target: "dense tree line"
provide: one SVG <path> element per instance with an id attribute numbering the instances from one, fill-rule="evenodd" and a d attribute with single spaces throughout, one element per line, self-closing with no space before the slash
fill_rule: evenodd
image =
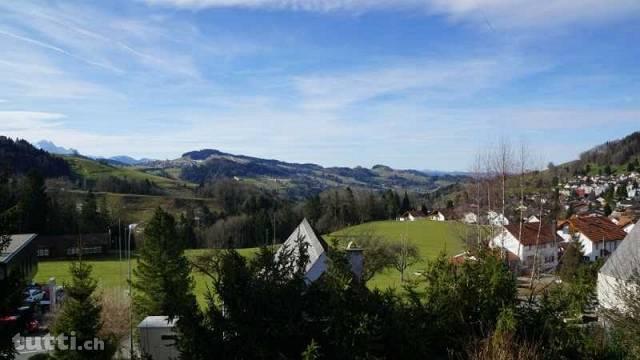
<path id="1" fill-rule="evenodd" d="M 109 223 L 107 211 L 104 207 L 100 209 L 94 194 L 89 192 L 79 205 L 72 198 L 65 196 L 49 195 L 46 190 L 44 179 L 39 173 L 32 171 L 24 176 L 10 177 L 1 177 L 0 182 L 0 225 L 9 233 L 33 233 L 54 235 L 101 232 L 105 232 Z"/>
<path id="2" fill-rule="evenodd" d="M 580 159 L 582 163 L 593 163 L 604 166 L 607 165 L 623 165 L 631 162 L 635 162 L 640 155 L 640 132 L 635 132 L 627 136 L 622 139 L 605 143 L 581 154 Z"/>
<path id="3" fill-rule="evenodd" d="M 72 177 L 72 172 L 68 164 L 64 159 L 54 156 L 43 150 L 38 149 L 33 146 L 27 141 L 18 139 L 14 140 L 4 136 L 0 136 L 0 174 L 7 176 L 19 174 L 25 174 L 31 171 L 37 171 L 45 177 Z"/>
<path id="4" fill-rule="evenodd" d="M 402 198 L 396 191 L 388 190 L 382 192 L 358 190 L 355 191 L 348 187 L 346 188 L 328 190 L 306 200 L 302 209 L 303 215 L 322 233 L 328 233 L 349 226 L 377 220 L 395 219 L 400 214 L 415 207 L 406 192 Z"/>
<path id="5" fill-rule="evenodd" d="M 396 191 L 388 190 L 383 192 L 359 190 L 353 190 L 348 187 L 328 190 L 298 202 L 284 198 L 277 193 L 264 190 L 248 184 L 232 180 L 223 180 L 202 185 L 196 190 L 198 195 L 215 199 L 220 205 L 220 212 L 208 212 L 208 221 L 195 222 L 195 214 L 186 214 L 189 221 L 200 225 L 198 231 L 199 247 L 251 247 L 283 241 L 305 216 L 320 233 L 328 233 L 348 226 L 376 220 L 394 219 L 403 212 L 414 208 L 418 201 L 405 192 L 402 197 Z M 198 216 L 202 221 L 204 217 L 202 213 Z"/>
<path id="6" fill-rule="evenodd" d="M 94 183 L 88 182 L 87 187 L 95 191 L 104 192 L 110 192 L 126 194 L 157 195 L 160 195 L 164 193 L 162 189 L 154 182 L 147 179 L 120 178 L 112 176 L 98 178 Z"/>

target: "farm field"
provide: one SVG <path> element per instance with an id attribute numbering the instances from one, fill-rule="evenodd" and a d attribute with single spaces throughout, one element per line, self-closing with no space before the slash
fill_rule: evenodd
<path id="1" fill-rule="evenodd" d="M 414 273 L 423 269 L 426 261 L 435 258 L 443 249 L 449 255 L 454 255 L 463 251 L 463 244 L 459 237 L 464 230 L 465 225 L 457 222 L 447 221 L 443 222 L 423 220 L 410 222 L 390 221 L 380 221 L 367 223 L 343 229 L 326 236 L 326 240 L 330 241 L 332 237 L 337 239 L 353 237 L 357 238 L 358 234 L 370 234 L 380 236 L 391 242 L 400 241 L 403 236 L 407 236 L 409 243 L 413 244 L 418 248 L 422 260 L 410 268 L 405 274 L 409 280 Z M 400 288 L 400 274 L 394 269 L 389 269 L 383 273 L 379 274 L 369 282 L 369 286 L 384 289 L 389 287 Z"/>

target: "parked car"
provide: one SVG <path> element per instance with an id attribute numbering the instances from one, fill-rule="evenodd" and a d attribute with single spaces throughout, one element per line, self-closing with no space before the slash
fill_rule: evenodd
<path id="1" fill-rule="evenodd" d="M 32 303 L 37 303 L 43 300 L 45 295 L 44 291 L 41 290 L 36 288 L 28 288 L 28 289 L 24 291 L 23 295 L 25 296 L 25 302 Z"/>

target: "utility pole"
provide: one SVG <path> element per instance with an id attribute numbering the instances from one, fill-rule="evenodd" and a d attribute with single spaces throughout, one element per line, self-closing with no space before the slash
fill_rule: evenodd
<path id="1" fill-rule="evenodd" d="M 137 225 L 138 224 L 130 224 L 128 227 L 128 236 L 127 245 L 128 253 L 127 251 L 128 271 L 128 286 L 130 301 L 131 305 L 133 303 L 132 298 L 132 278 L 131 255 L 131 234 Z M 130 359 L 133 359 L 133 349 L 134 345 L 133 334 L 133 326 L 132 305 L 129 308 L 130 346 Z"/>
<path id="2" fill-rule="evenodd" d="M 123 276 L 122 271 L 122 235 L 121 220 L 119 217 L 118 222 L 118 244 L 119 264 L 119 285 L 122 285 Z"/>

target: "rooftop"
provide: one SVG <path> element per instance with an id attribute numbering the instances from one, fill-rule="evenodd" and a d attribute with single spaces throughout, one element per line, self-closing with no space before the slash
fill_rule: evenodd
<path id="1" fill-rule="evenodd" d="M 521 224 L 517 223 L 504 226 L 507 231 L 517 239 L 520 239 L 520 243 L 524 245 L 531 245 L 552 243 L 555 241 L 559 243 L 563 241 L 553 230 L 551 224 L 537 223 L 523 223 Z M 520 229 L 522 232 L 520 237 Z"/>
<path id="2" fill-rule="evenodd" d="M 0 254 L 0 263 L 6 263 L 16 254 L 22 249 L 28 245 L 38 234 L 15 234 L 10 236 L 9 234 L 10 240 L 9 244 L 7 248 L 2 250 Z"/>
<path id="3" fill-rule="evenodd" d="M 625 280 L 629 279 L 635 271 L 640 271 L 640 226 L 636 225 L 619 246 L 615 252 L 611 255 L 601 269 L 600 273 L 611 276 L 618 279 Z"/>
<path id="4" fill-rule="evenodd" d="M 581 233 L 592 241 L 613 241 L 622 240 L 628 235 L 620 227 L 607 218 L 602 216 L 575 216 L 567 220 L 572 230 L 577 231 Z"/>

